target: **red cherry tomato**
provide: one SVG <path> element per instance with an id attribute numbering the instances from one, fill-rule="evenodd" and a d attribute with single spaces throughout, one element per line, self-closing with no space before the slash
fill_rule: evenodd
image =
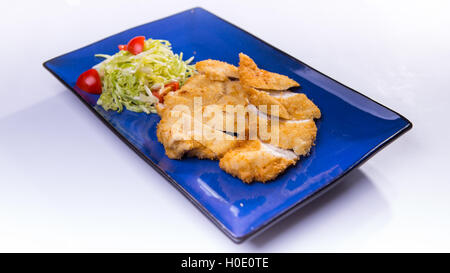
<path id="1" fill-rule="evenodd" d="M 89 69 L 81 74 L 78 78 L 76 82 L 76 86 L 77 86 L 84 91 L 88 93 L 95 94 L 101 94 L 102 92 L 102 86 L 100 77 L 98 71 L 95 69 Z"/>
<path id="2" fill-rule="evenodd" d="M 163 103 L 164 99 L 163 95 L 162 97 L 161 95 L 157 90 L 155 91 L 152 90 L 152 94 L 157 98 L 158 98 L 159 102 L 162 103 Z"/>
<path id="3" fill-rule="evenodd" d="M 171 90 L 171 91 L 175 91 L 179 89 L 179 83 L 177 82 L 172 82 L 165 85 L 165 87 L 169 88 L 170 86 Z"/>
<path id="4" fill-rule="evenodd" d="M 133 38 L 128 42 L 127 46 L 127 50 L 134 55 L 136 55 L 142 52 L 144 48 L 145 37 L 143 36 L 138 36 Z"/>
<path id="5" fill-rule="evenodd" d="M 127 49 L 127 45 L 120 45 L 118 46 L 119 50 L 120 50 L 123 51 L 121 50 L 126 51 Z"/>

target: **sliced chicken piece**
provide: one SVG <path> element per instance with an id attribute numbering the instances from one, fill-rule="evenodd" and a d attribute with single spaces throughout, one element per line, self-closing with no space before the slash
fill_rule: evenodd
<path id="1" fill-rule="evenodd" d="M 239 145 L 239 140 L 235 137 L 213 128 L 193 118 L 189 110 L 186 111 L 175 109 L 165 111 L 160 122 L 157 127 L 157 135 L 158 139 L 164 146 L 168 157 L 174 159 L 180 159 L 186 154 L 202 158 L 217 159 L 223 156 L 229 150 Z"/>
<path id="2" fill-rule="evenodd" d="M 211 127 L 217 130 L 230 133 L 237 133 L 238 139 L 243 140 L 245 139 L 247 125 L 248 123 L 245 106 L 241 105 L 216 105 L 208 105 L 203 108 L 202 117 L 202 122 Z"/>
<path id="3" fill-rule="evenodd" d="M 235 84 L 230 81 L 224 82 L 212 81 L 204 75 L 198 74 L 186 80 L 188 81 L 183 85 L 181 89 L 173 92 L 169 92 L 165 97 L 164 105 L 167 106 L 178 104 L 184 104 L 192 106 L 195 98 L 201 98 L 201 102 L 202 106 L 213 104 L 217 104 L 220 99 L 229 92 L 233 92 L 232 95 L 238 94 L 239 90 L 240 89 L 236 86 L 240 86 L 238 82 Z"/>
<path id="4" fill-rule="evenodd" d="M 164 112 L 171 109 L 177 105 L 186 105 L 193 111 L 195 100 L 196 102 L 196 98 L 198 102 L 202 106 L 216 103 L 217 100 L 223 96 L 224 92 L 225 84 L 211 81 L 203 75 L 195 75 L 189 79 L 185 85 L 180 89 L 176 91 L 168 93 L 164 98 L 164 104 L 158 104 L 156 108 L 159 115 L 162 116 Z"/>
<path id="5" fill-rule="evenodd" d="M 270 95 L 270 93 L 265 91 L 259 91 L 251 87 L 247 87 L 246 89 L 248 97 L 250 103 L 257 106 L 259 110 L 269 115 L 279 116 L 281 118 L 286 119 L 290 119 L 291 117 L 288 111 L 284 105 L 276 98 Z M 273 105 L 278 107 L 277 115 L 273 110 Z M 259 107 L 263 105 L 265 107 Z"/>
<path id="6" fill-rule="evenodd" d="M 299 86 L 299 84 L 295 81 L 286 76 L 264 70 L 258 68 L 254 61 L 248 56 L 240 52 L 239 57 L 240 59 L 238 71 L 239 71 L 239 77 L 241 84 L 249 86 L 255 88 L 259 89 L 272 90 L 286 90 L 290 88 Z"/>
<path id="7" fill-rule="evenodd" d="M 178 91 L 173 93 L 192 100 L 195 97 L 202 97 L 202 101 L 203 105 L 216 104 L 246 105 L 248 102 L 247 95 L 244 89 L 241 85 L 239 81 L 232 81 L 228 80 L 224 81 L 212 81 L 204 75 L 196 75 L 188 80 L 186 84 Z"/>
<path id="8" fill-rule="evenodd" d="M 314 144 L 316 137 L 317 132 L 317 128 L 313 120 L 288 120 L 290 121 L 280 122 L 279 131 L 279 144 L 276 146 L 285 149 L 292 149 L 298 155 L 303 156 L 309 154 L 311 148 Z M 271 132 L 272 134 L 275 132 Z"/>
<path id="9" fill-rule="evenodd" d="M 162 143 L 165 149 L 166 154 L 169 158 L 176 159 L 180 159 L 189 151 L 197 148 L 201 148 L 201 144 L 194 140 L 193 137 L 191 128 L 192 124 L 192 121 L 189 115 L 183 115 L 183 111 L 169 110 L 165 110 L 160 122 L 157 126 L 157 136 L 158 140 Z"/>
<path id="10" fill-rule="evenodd" d="M 198 72 L 207 76 L 210 80 L 219 81 L 225 81 L 231 79 L 229 78 L 235 79 L 239 78 L 238 68 L 236 66 L 220 61 L 208 59 L 203 61 L 197 62 L 195 66 Z"/>
<path id="11" fill-rule="evenodd" d="M 164 104 L 159 103 L 156 108 L 157 112 L 159 116 L 163 117 L 165 113 L 173 109 L 173 108 L 177 106 L 184 105 L 188 107 L 193 112 L 194 100 L 182 96 L 178 96 L 176 92 L 169 92 L 165 97 Z"/>
<path id="12" fill-rule="evenodd" d="M 227 81 L 223 83 L 225 83 L 225 87 L 224 94 L 216 103 L 218 104 L 233 105 L 247 105 L 248 103 L 248 97 L 247 93 L 245 89 L 240 83 L 239 81 Z"/>
<path id="13" fill-rule="evenodd" d="M 179 96 L 189 99 L 193 101 L 195 97 L 202 97 L 202 105 L 207 105 L 216 103 L 218 99 L 224 95 L 225 91 L 225 84 L 222 82 L 209 80 L 205 75 L 196 75 L 191 77 L 182 88 L 173 93 Z"/>
<path id="14" fill-rule="evenodd" d="M 222 105 L 248 105 L 247 93 L 241 85 L 239 81 L 231 81 L 227 80 L 222 82 L 216 81 L 212 81 L 204 75 L 195 75 L 189 79 L 185 85 L 179 90 L 175 92 L 171 92 L 166 96 L 173 95 L 183 97 L 192 101 L 196 97 L 201 97 L 203 105 L 217 104 Z"/>
<path id="15" fill-rule="evenodd" d="M 292 119 L 318 119 L 321 117 L 321 113 L 319 109 L 305 94 L 292 92 L 288 91 L 282 92 L 270 92 L 269 94 L 273 97 L 284 106 L 287 111 Z"/>
<path id="16" fill-rule="evenodd" d="M 241 146 L 226 153 L 219 163 L 219 166 L 228 173 L 239 178 L 245 182 L 250 183 L 254 181 L 266 182 L 274 179 L 288 167 L 296 164 L 298 157 L 292 151 L 281 149 L 269 144 L 264 143 L 258 140 L 254 140 L 252 141 L 247 141 Z"/>
<path id="17" fill-rule="evenodd" d="M 246 111 L 245 107 L 248 103 L 247 93 L 238 81 L 226 81 L 225 84 L 225 92 L 223 96 L 219 98 L 217 102 L 216 101 L 217 108 L 221 108 L 223 113 L 224 119 L 224 126 L 223 131 L 238 133 L 239 136 L 245 137 L 245 129 L 247 126 Z"/>
<path id="18" fill-rule="evenodd" d="M 211 127 L 216 130 L 227 132 L 238 133 L 245 135 L 246 121 L 245 115 L 246 111 L 243 105 L 212 104 L 204 106 L 198 105 L 199 112 L 194 115 L 196 108 L 194 108 L 194 100 L 188 99 L 184 97 L 176 95 L 174 92 L 166 96 L 165 103 L 157 105 L 157 113 L 164 119 L 165 114 L 176 108 L 183 110 L 197 120 Z M 186 109 L 181 109 L 180 107 L 184 107 Z M 239 116 L 243 119 L 238 119 Z"/>
<path id="19" fill-rule="evenodd" d="M 286 91 L 276 91 L 268 92 L 248 87 L 246 89 L 249 95 L 249 102 L 255 105 L 262 111 L 270 115 L 274 115 L 271 111 L 270 105 L 278 105 L 279 109 L 279 117 L 285 119 L 317 119 L 321 117 L 321 113 L 318 107 L 310 100 L 309 100 L 305 94 Z M 266 105 L 268 107 L 259 107 L 262 105 Z"/>
<path id="20" fill-rule="evenodd" d="M 305 95 L 286 91 L 285 90 L 299 84 L 285 76 L 259 69 L 247 55 L 240 54 L 240 68 L 220 61 L 208 60 L 197 63 L 196 67 L 200 74 L 191 77 L 179 90 L 168 93 L 164 99 L 164 104 L 157 105 L 157 112 L 162 118 L 157 127 L 158 140 L 163 144 L 169 158 L 179 159 L 186 155 L 209 159 L 220 159 L 219 167 L 248 183 L 255 181 L 265 182 L 274 179 L 288 167 L 296 164 L 299 156 L 308 154 L 315 140 L 317 129 L 313 119 L 321 117 L 320 110 Z M 278 106 L 278 114 L 270 109 L 274 105 Z M 269 106 L 264 110 L 264 105 Z"/>
<path id="21" fill-rule="evenodd" d="M 214 159 L 218 159 L 222 157 L 225 153 L 239 145 L 241 141 L 232 135 L 222 132 L 224 131 L 217 130 L 212 127 L 205 124 L 198 120 L 193 119 L 193 134 L 194 140 L 198 141 L 203 146 L 209 149 L 215 155 Z M 200 130 L 196 130 L 197 128 L 201 128 Z"/>
<path id="22" fill-rule="evenodd" d="M 260 111 L 253 105 L 249 105 L 247 108 L 249 113 L 249 130 L 257 130 L 257 132 L 253 132 L 252 137 L 255 138 L 255 134 L 263 141 L 284 149 L 292 149 L 298 155 L 307 155 L 314 144 L 317 132 L 317 128 L 314 121 L 312 119 L 298 120 L 286 120 L 282 119 L 274 120 L 272 119 L 264 113 Z"/>
<path id="23" fill-rule="evenodd" d="M 197 75 L 195 79 L 190 81 L 188 85 L 183 86 L 179 91 L 169 93 L 165 98 L 164 106 L 160 105 L 157 107 L 158 115 L 163 116 L 165 111 L 169 110 L 178 105 L 184 105 L 188 107 L 195 119 L 205 123 L 217 130 L 238 133 L 241 135 L 245 133 L 245 121 L 237 118 L 239 116 L 245 115 L 245 106 L 248 102 L 245 91 L 238 81 L 227 81 L 213 87 L 209 86 L 205 88 L 204 81 L 209 84 L 210 80 L 201 75 Z M 195 102 L 201 109 L 194 108 Z M 201 113 L 193 114 L 195 110 L 201 111 Z"/>

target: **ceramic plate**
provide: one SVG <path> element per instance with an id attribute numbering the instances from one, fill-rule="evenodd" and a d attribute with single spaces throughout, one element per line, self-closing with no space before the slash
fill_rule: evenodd
<path id="1" fill-rule="evenodd" d="M 342 177 L 410 128 L 412 124 L 399 114 L 325 75 L 243 30 L 201 8 L 195 8 L 168 17 L 127 30 L 84 47 L 45 62 L 44 66 L 73 92 L 85 105 L 126 143 L 165 178 L 177 188 L 227 235 L 235 242 L 241 242 L 279 220 L 337 183 Z M 309 156 L 301 159 L 296 166 L 289 169 L 272 182 L 264 184 L 260 183 L 246 184 L 219 169 L 218 161 L 202 160 L 194 158 L 187 158 L 183 160 L 172 160 L 166 156 L 163 146 L 157 141 L 156 126 L 160 119 L 156 114 L 135 113 L 126 110 L 121 113 L 106 111 L 95 104 L 98 96 L 88 94 L 75 88 L 76 77 L 102 60 L 93 56 L 98 53 L 115 54 L 118 44 L 125 44 L 131 38 L 139 35 L 159 39 L 165 39 L 171 42 L 175 53 L 183 52 L 185 57 L 194 56 L 197 61 L 211 58 L 238 65 L 238 53 L 243 52 L 252 57 L 261 68 L 286 75 L 300 83 L 301 89 L 322 111 L 322 118 L 317 121 L 318 131 L 316 143 Z"/>

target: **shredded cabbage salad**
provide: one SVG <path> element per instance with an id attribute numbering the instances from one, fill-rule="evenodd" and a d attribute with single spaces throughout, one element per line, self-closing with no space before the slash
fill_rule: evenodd
<path id="1" fill-rule="evenodd" d="M 190 64 L 194 58 L 192 57 L 183 62 L 183 53 L 177 54 L 172 53 L 170 41 L 165 40 L 149 39 L 144 42 L 144 49 L 141 53 L 134 55 L 127 51 L 122 50 L 112 56 L 103 54 L 97 54 L 96 57 L 102 57 L 106 60 L 93 67 L 98 71 L 102 81 L 102 93 L 96 104 L 100 105 L 106 110 L 122 111 L 124 106 L 128 110 L 136 112 L 155 113 L 156 111 L 155 106 L 158 102 L 158 98 L 153 95 L 151 90 L 156 88 L 163 90 L 165 84 L 177 81 L 180 86 L 195 72 L 194 66 Z"/>

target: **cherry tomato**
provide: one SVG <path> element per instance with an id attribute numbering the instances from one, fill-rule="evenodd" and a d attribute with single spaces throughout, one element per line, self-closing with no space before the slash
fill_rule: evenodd
<path id="1" fill-rule="evenodd" d="M 164 86 L 168 88 L 169 87 L 173 90 L 171 91 L 175 91 L 179 89 L 179 83 L 177 82 L 172 82 L 167 84 Z"/>
<path id="2" fill-rule="evenodd" d="M 119 50 L 120 50 L 123 51 L 121 50 L 126 51 L 127 49 L 127 45 L 120 45 L 118 46 Z"/>
<path id="3" fill-rule="evenodd" d="M 127 46 L 127 50 L 134 55 L 136 55 L 142 52 L 144 48 L 145 37 L 143 36 L 138 36 L 133 38 L 128 42 Z"/>
<path id="4" fill-rule="evenodd" d="M 162 97 L 161 94 L 157 91 L 153 91 L 152 89 L 152 93 L 157 99 L 158 97 L 159 102 L 162 103 L 163 103 L 164 99 L 163 95 Z"/>
<path id="5" fill-rule="evenodd" d="M 100 77 L 98 71 L 95 69 L 89 69 L 81 74 L 78 78 L 76 82 L 76 86 L 77 86 L 84 91 L 88 93 L 95 94 L 101 94 L 102 92 L 102 86 Z"/>

